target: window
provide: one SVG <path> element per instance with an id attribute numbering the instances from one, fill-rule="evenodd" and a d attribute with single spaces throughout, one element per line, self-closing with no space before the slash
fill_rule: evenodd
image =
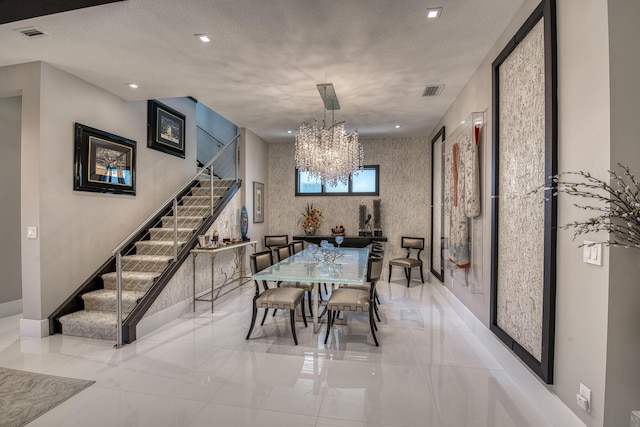
<path id="1" fill-rule="evenodd" d="M 300 172 L 296 169 L 296 196 L 305 196 L 309 195 L 326 196 L 365 195 L 379 196 L 379 165 L 364 166 L 362 170 L 354 172 L 349 180 L 346 184 L 338 182 L 336 186 L 324 185 L 321 180 L 310 176 L 309 172 Z"/>

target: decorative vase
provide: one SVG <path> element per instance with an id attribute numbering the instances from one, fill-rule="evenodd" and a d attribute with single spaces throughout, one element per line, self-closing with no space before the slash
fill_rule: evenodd
<path id="1" fill-rule="evenodd" d="M 312 226 L 311 226 L 304 228 L 305 234 L 307 236 L 314 236 L 316 232 L 316 228 Z"/>

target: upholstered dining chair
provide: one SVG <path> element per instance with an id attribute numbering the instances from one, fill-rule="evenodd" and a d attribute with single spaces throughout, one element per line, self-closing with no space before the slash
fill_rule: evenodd
<path id="1" fill-rule="evenodd" d="M 407 287 L 410 287 L 411 275 L 412 268 L 420 268 L 420 275 L 422 283 L 424 283 L 423 270 L 423 263 L 420 257 L 421 252 L 424 248 L 425 239 L 418 237 L 407 237 L 403 236 L 401 239 L 401 247 L 407 251 L 405 258 L 397 258 L 389 260 L 389 283 L 391 280 L 392 266 L 397 266 L 403 268 L 407 281 Z"/>
<path id="2" fill-rule="evenodd" d="M 304 305 L 300 303 L 304 300 L 304 290 L 296 288 L 269 288 L 266 281 L 262 281 L 263 290 L 261 291 L 257 280 L 254 280 L 255 284 L 255 293 L 253 301 L 251 326 L 246 337 L 247 341 L 249 339 L 255 324 L 258 308 L 266 309 L 260 326 L 264 324 L 269 309 L 282 309 L 290 311 L 290 321 L 294 343 L 298 344 L 295 326 L 295 310 L 300 304 L 305 327 L 307 327 Z M 268 250 L 250 255 L 250 263 L 252 274 L 259 272 L 273 264 L 272 252 Z"/>
<path id="3" fill-rule="evenodd" d="M 367 276 L 368 288 L 346 286 L 333 291 L 327 303 L 327 308 L 328 312 L 327 319 L 327 330 L 324 343 L 327 343 L 334 318 L 334 313 L 341 311 L 368 312 L 371 333 L 376 346 L 380 346 L 374 331 L 377 330 L 374 317 L 375 307 L 375 290 L 376 284 L 381 275 L 383 266 L 383 259 L 379 257 L 368 257 Z"/>
<path id="4" fill-rule="evenodd" d="M 273 250 L 277 247 L 280 246 L 289 244 L 288 235 L 266 235 L 264 238 L 264 247 Z"/>
<path id="5" fill-rule="evenodd" d="M 303 289 L 307 294 L 308 306 L 311 316 L 313 316 L 312 295 L 314 287 L 314 283 L 300 282 L 279 282 L 277 287 L 293 287 Z M 284 260 L 293 255 L 292 250 L 292 244 L 279 246 L 274 249 L 276 256 L 277 261 L 280 262 Z"/>
<path id="6" fill-rule="evenodd" d="M 295 240 L 297 241 L 293 241 L 290 243 L 291 249 L 291 254 L 295 254 L 301 252 L 304 248 L 304 242 L 300 240 Z"/>

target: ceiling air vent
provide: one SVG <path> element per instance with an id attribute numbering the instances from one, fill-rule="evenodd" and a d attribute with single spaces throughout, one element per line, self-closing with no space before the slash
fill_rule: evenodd
<path id="1" fill-rule="evenodd" d="M 19 32 L 25 36 L 29 38 L 38 38 L 47 36 L 49 35 L 40 30 L 35 27 L 31 26 L 32 27 L 27 27 L 21 28 L 14 30 Z"/>
<path id="2" fill-rule="evenodd" d="M 441 85 L 426 85 L 423 90 L 421 97 L 439 96 L 441 93 L 445 85 L 443 84 L 439 84 Z"/>

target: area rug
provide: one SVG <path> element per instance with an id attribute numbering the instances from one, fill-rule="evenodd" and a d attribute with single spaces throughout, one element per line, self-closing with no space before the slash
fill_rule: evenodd
<path id="1" fill-rule="evenodd" d="M 93 384 L 96 381 L 91 381 L 53 376 L 10 369 L 0 367 L 0 427 L 21 427 Z"/>

